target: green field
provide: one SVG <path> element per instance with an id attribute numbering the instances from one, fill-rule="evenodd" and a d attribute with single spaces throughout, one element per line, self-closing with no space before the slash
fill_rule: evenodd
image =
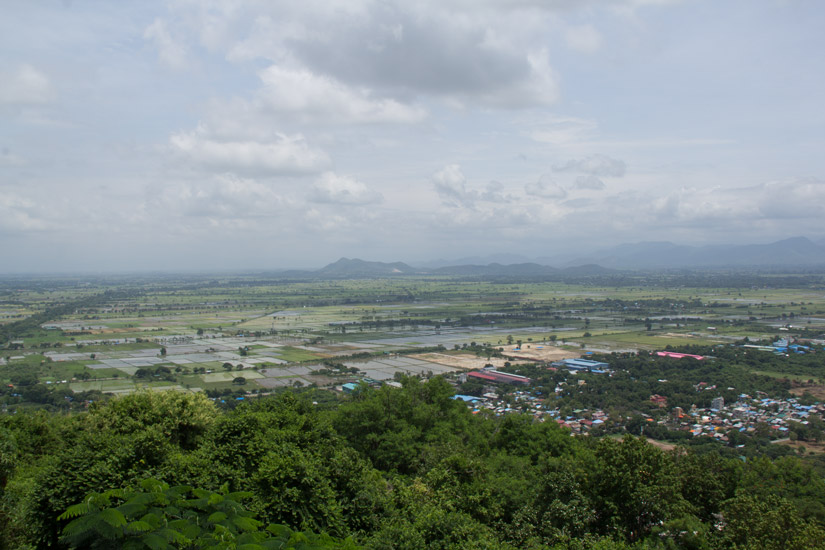
<path id="1" fill-rule="evenodd" d="M 743 275 L 741 285 L 713 286 L 716 275 L 692 275 L 686 279 L 668 273 L 657 277 L 628 275 L 611 285 L 599 280 L 535 282 L 467 280 L 451 277 L 401 277 L 389 279 L 282 281 L 253 276 L 183 277 L 163 279 L 121 277 L 106 284 L 80 284 L 76 279 L 50 279 L 53 290 L 34 291 L 21 280 L 0 288 L 0 309 L 13 313 L 14 319 L 4 319 L 0 357 L 0 382 L 6 385 L 69 381 L 74 391 L 118 391 L 151 385 L 226 389 L 234 377 L 256 378 L 253 370 L 224 372 L 223 364 L 251 363 L 259 368 L 280 360 L 289 363 L 318 362 L 349 354 L 406 353 L 441 347 L 449 350 L 475 344 L 498 347 L 555 343 L 571 350 L 627 351 L 698 345 L 728 344 L 744 339 L 770 341 L 783 335 L 809 336 L 825 331 L 825 281 L 821 275 Z M 152 371 L 140 381 L 131 378 L 140 368 Z M 39 322 L 26 326 L 26 315 Z M 70 360 L 51 360 L 47 353 Z"/>

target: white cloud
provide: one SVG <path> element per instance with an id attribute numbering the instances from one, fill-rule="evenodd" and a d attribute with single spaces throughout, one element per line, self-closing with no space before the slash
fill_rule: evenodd
<path id="1" fill-rule="evenodd" d="M 566 116 L 549 116 L 537 122 L 526 123 L 533 127 L 529 132 L 530 138 L 537 142 L 553 145 L 567 145 L 573 143 L 578 143 L 592 138 L 598 130 L 598 124 L 592 120 Z"/>
<path id="2" fill-rule="evenodd" d="M 163 195 L 166 209 L 179 210 L 184 216 L 205 217 L 220 219 L 245 218 L 267 216 L 273 216 L 282 210 L 287 201 L 271 187 L 251 179 L 238 177 L 231 174 L 221 174 L 196 184 L 184 183 L 173 185 L 164 190 Z"/>
<path id="3" fill-rule="evenodd" d="M 162 63 L 167 66 L 174 69 L 179 69 L 185 67 L 187 60 L 187 49 L 181 40 L 174 37 L 170 31 L 166 21 L 157 17 L 145 30 L 143 35 L 144 39 L 152 41 L 158 51 L 158 55 Z"/>
<path id="4" fill-rule="evenodd" d="M 466 190 L 466 178 L 461 169 L 460 165 L 454 164 L 446 166 L 431 177 L 436 191 L 445 203 L 452 206 L 465 206 L 472 205 L 476 199 L 476 193 Z"/>
<path id="5" fill-rule="evenodd" d="M 207 128 L 201 127 L 193 132 L 175 134 L 170 137 L 170 146 L 175 153 L 192 162 L 207 169 L 245 174 L 268 176 L 275 175 L 295 175 L 316 173 L 324 169 L 330 162 L 328 156 L 323 151 L 311 148 L 302 135 L 287 136 L 279 135 L 274 140 L 266 142 L 252 141 L 222 141 L 211 139 Z"/>
<path id="6" fill-rule="evenodd" d="M 272 65 L 258 74 L 265 86 L 258 94 L 264 106 L 276 111 L 298 113 L 308 118 L 326 122 L 366 123 L 373 122 L 412 123 L 422 120 L 425 115 L 424 109 L 409 106 L 392 99 L 372 97 L 372 93 L 366 88 L 354 89 L 328 76 L 318 75 L 306 69 L 289 69 L 276 65 Z"/>
<path id="7" fill-rule="evenodd" d="M 528 195 L 554 199 L 564 199 L 567 195 L 567 191 L 547 175 L 542 175 L 537 182 L 525 185 L 525 191 Z"/>
<path id="8" fill-rule="evenodd" d="M 565 40 L 569 48 L 584 53 L 595 53 L 601 48 L 602 42 L 601 34 L 591 25 L 582 25 L 569 28 L 565 33 Z"/>
<path id="9" fill-rule="evenodd" d="M 477 203 L 482 202 L 501 204 L 512 202 L 514 197 L 504 192 L 505 188 L 503 184 L 497 181 L 490 181 L 482 191 L 467 188 L 467 181 L 459 165 L 451 164 L 434 174 L 431 179 L 435 189 L 445 205 L 453 207 L 461 206 L 474 208 Z"/>
<path id="10" fill-rule="evenodd" d="M 48 208 L 34 200 L 30 198 L 6 191 L 0 193 L 0 229 L 11 232 L 33 232 L 53 229 L 53 225 L 48 220 Z"/>
<path id="11" fill-rule="evenodd" d="M 51 82 L 45 74 L 28 64 L 24 64 L 11 71 L 0 71 L 0 104 L 36 104 L 50 102 L 54 97 L 54 92 Z"/>
<path id="12" fill-rule="evenodd" d="M 769 218 L 784 220 L 800 220 L 806 218 L 813 218 L 821 221 L 825 215 L 825 181 L 820 179 L 810 178 L 796 178 L 780 181 L 769 182 L 761 186 L 758 202 L 758 209 L 761 214 Z"/>
<path id="13" fill-rule="evenodd" d="M 381 194 L 371 189 L 367 185 L 350 176 L 338 175 L 332 172 L 325 172 L 314 184 L 309 198 L 311 202 L 345 205 L 359 205 L 374 204 L 382 202 L 383 198 Z"/>
<path id="14" fill-rule="evenodd" d="M 604 182 L 597 177 L 593 175 L 581 175 L 576 177 L 574 187 L 578 189 L 595 190 L 603 190 L 606 186 Z"/>
<path id="15" fill-rule="evenodd" d="M 566 164 L 552 168 L 556 172 L 577 172 L 589 174 L 596 176 L 623 177 L 626 171 L 626 166 L 624 162 L 601 154 L 595 154 L 581 160 L 570 160 Z"/>
<path id="16" fill-rule="evenodd" d="M 7 148 L 2 148 L 0 151 L 0 166 L 16 166 L 26 164 L 24 159 Z"/>

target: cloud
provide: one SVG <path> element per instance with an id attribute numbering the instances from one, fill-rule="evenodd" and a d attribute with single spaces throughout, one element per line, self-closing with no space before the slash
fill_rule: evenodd
<path id="1" fill-rule="evenodd" d="M 602 40 L 601 34 L 591 25 L 582 25 L 569 28 L 565 33 L 565 40 L 569 48 L 584 53 L 594 53 L 601 48 Z"/>
<path id="2" fill-rule="evenodd" d="M 167 66 L 174 69 L 179 69 L 185 67 L 187 63 L 187 48 L 182 42 L 174 37 L 169 30 L 167 23 L 162 19 L 156 18 L 145 30 L 143 35 L 144 39 L 151 41 L 158 50 L 158 55 L 162 63 Z"/>
<path id="3" fill-rule="evenodd" d="M 466 179 L 459 165 L 455 164 L 451 164 L 446 166 L 432 176 L 432 181 L 438 194 L 447 205 L 454 206 L 469 206 L 473 204 L 477 198 L 477 194 L 466 189 Z"/>
<path id="4" fill-rule="evenodd" d="M 333 21 L 319 21 L 324 31 L 297 35 L 285 44 L 289 54 L 315 72 L 330 75 L 347 84 L 391 93 L 396 97 L 438 97 L 462 104 L 473 103 L 513 108 L 552 104 L 558 99 L 558 80 L 549 64 L 547 51 L 522 44 L 515 29 L 508 29 L 487 18 L 493 14 L 480 17 L 429 6 L 417 6 L 390 2 L 374 6 L 359 17 L 340 17 Z"/>
<path id="5" fill-rule="evenodd" d="M 542 175 L 540 179 L 535 183 L 525 184 L 525 191 L 528 195 L 554 199 L 564 199 L 567 195 L 567 191 L 553 180 L 547 175 Z"/>
<path id="6" fill-rule="evenodd" d="M 44 212 L 42 206 L 36 202 L 26 197 L 7 192 L 4 192 L 0 194 L 0 229 L 12 232 L 31 232 L 47 230 L 52 228 L 51 224 L 43 217 Z"/>
<path id="7" fill-rule="evenodd" d="M 490 181 L 482 191 L 474 189 L 468 189 L 466 179 L 459 165 L 451 163 L 431 177 L 435 189 L 445 205 L 454 207 L 458 206 L 473 207 L 480 202 L 484 202 L 500 204 L 512 202 L 515 197 L 504 193 L 504 185 L 497 181 Z"/>
<path id="8" fill-rule="evenodd" d="M 258 96 L 265 107 L 275 111 L 299 113 L 308 118 L 326 122 L 366 123 L 373 122 L 412 123 L 422 120 L 426 114 L 423 109 L 409 106 L 392 99 L 374 98 L 370 90 L 365 88 L 351 88 L 331 77 L 316 74 L 306 69 L 288 69 L 275 64 L 258 73 L 265 87 L 259 91 Z"/>
<path id="9" fill-rule="evenodd" d="M 0 150 L 0 166 L 17 166 L 25 164 L 26 161 L 21 157 L 5 147 Z"/>
<path id="10" fill-rule="evenodd" d="M 626 166 L 623 161 L 614 159 L 601 154 L 595 154 L 581 160 L 570 160 L 566 164 L 552 168 L 556 172 L 577 172 L 589 174 L 596 176 L 623 177 L 626 171 Z"/>
<path id="11" fill-rule="evenodd" d="M 565 145 L 580 142 L 592 138 L 598 129 L 597 123 L 592 120 L 574 117 L 556 116 L 551 116 L 532 124 L 533 128 L 528 132 L 531 139 L 537 142 L 553 145 Z"/>
<path id="12" fill-rule="evenodd" d="M 162 211 L 168 214 L 176 212 L 184 216 L 197 218 L 202 217 L 216 219 L 243 219 L 275 216 L 288 206 L 289 201 L 269 186 L 251 179 L 239 177 L 231 174 L 220 174 L 194 184 L 186 182 L 173 184 L 165 188 L 160 194 L 160 204 Z"/>
<path id="13" fill-rule="evenodd" d="M 21 104 L 21 105 L 46 103 L 54 99 L 54 91 L 49 79 L 45 74 L 28 64 L 24 64 L 9 72 L 0 71 L 0 104 Z"/>
<path id="14" fill-rule="evenodd" d="M 317 173 L 324 169 L 331 161 L 323 151 L 311 148 L 302 135 L 287 136 L 279 134 L 273 141 L 222 141 L 210 139 L 207 128 L 200 127 L 194 132 L 173 134 L 170 138 L 170 146 L 173 152 L 197 165 L 207 169 L 232 172 L 242 174 L 267 176 L 276 175 L 296 175 Z"/>
<path id="15" fill-rule="evenodd" d="M 595 190 L 603 190 L 606 186 L 604 182 L 597 177 L 593 175 L 581 175 L 576 177 L 574 187 L 578 189 Z"/>
<path id="16" fill-rule="evenodd" d="M 325 172 L 314 184 L 309 198 L 310 202 L 346 205 L 363 205 L 381 203 L 384 197 L 378 192 L 371 189 L 363 183 L 352 177 L 339 175 L 332 172 Z"/>
<path id="17" fill-rule="evenodd" d="M 825 209 L 825 181 L 815 178 L 794 178 L 786 180 L 765 183 L 761 186 L 758 203 L 758 209 L 761 214 L 769 218 L 784 220 L 791 220 L 807 218 L 813 218 L 821 220 Z"/>

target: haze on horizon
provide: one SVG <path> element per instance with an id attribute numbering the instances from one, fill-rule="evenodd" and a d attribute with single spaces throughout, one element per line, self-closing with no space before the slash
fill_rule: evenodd
<path id="1" fill-rule="evenodd" d="M 798 235 L 825 238 L 825 55 L 825 3 L 806 0 L 589 0 L 259 1 L 34 2 L 6 1 L 0 38 L 0 273 L 315 267 L 342 257 L 411 262 L 502 253 L 539 257 L 636 241 L 671 241 L 683 244 L 764 243 Z"/>

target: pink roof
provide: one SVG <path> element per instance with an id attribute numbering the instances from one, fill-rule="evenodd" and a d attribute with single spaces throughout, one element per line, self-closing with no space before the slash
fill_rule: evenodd
<path id="1" fill-rule="evenodd" d="M 675 352 L 665 351 L 659 351 L 655 353 L 658 356 L 675 358 L 679 359 L 689 357 L 698 360 L 703 360 L 704 356 L 689 354 Z"/>

